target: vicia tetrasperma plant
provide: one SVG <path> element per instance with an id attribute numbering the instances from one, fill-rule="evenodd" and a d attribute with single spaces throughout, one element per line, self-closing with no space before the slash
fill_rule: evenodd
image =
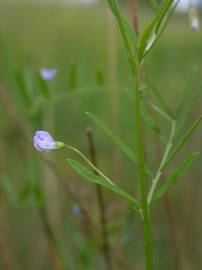
<path id="1" fill-rule="evenodd" d="M 118 0 L 107 0 L 108 4 L 116 19 L 119 27 L 126 51 L 128 60 L 133 77 L 134 87 L 128 90 L 128 94 L 134 105 L 134 116 L 131 116 L 131 121 L 135 121 L 136 127 L 134 137 L 136 140 L 136 149 L 131 149 L 99 119 L 94 115 L 88 112 L 87 114 L 95 124 L 103 130 L 108 136 L 135 164 L 139 175 L 139 182 L 140 198 L 136 198 L 120 188 L 102 172 L 78 150 L 69 146 L 66 147 L 80 155 L 89 166 L 93 168 L 93 172 L 75 160 L 68 159 L 69 165 L 80 175 L 86 180 L 103 186 L 119 195 L 130 202 L 135 211 L 139 214 L 143 221 L 145 247 L 146 269 L 153 270 L 153 255 L 150 214 L 153 204 L 163 197 L 185 173 L 200 153 L 194 153 L 189 156 L 180 164 L 166 181 L 160 185 L 161 175 L 167 167 L 175 158 L 178 153 L 182 148 L 190 139 L 193 133 L 198 126 L 202 118 L 197 119 L 189 129 L 181 136 L 181 132 L 184 127 L 187 118 L 190 114 L 197 98 L 200 89 L 198 89 L 190 94 L 188 84 L 184 89 L 181 95 L 177 108 L 175 112 L 168 107 L 163 95 L 146 79 L 148 84 L 148 89 L 150 89 L 156 100 L 156 104 L 149 100 L 145 100 L 141 90 L 141 80 L 143 76 L 143 65 L 146 59 L 161 35 L 176 6 L 176 1 L 172 0 L 164 0 L 159 9 L 156 5 L 156 15 L 146 28 L 140 38 L 137 37 L 130 24 L 121 12 Z M 151 172 L 145 157 L 146 147 L 144 139 L 144 123 L 153 129 L 158 135 L 161 141 L 165 145 L 165 149 L 157 169 L 155 173 Z M 49 134 L 42 132 L 35 135 L 35 147 L 40 151 L 46 150 L 47 151 L 57 149 L 64 146 L 62 143 L 55 142 Z M 147 109 L 148 106 L 163 118 L 170 124 L 170 134 L 167 136 L 149 113 Z M 188 98 L 190 103 L 185 105 Z"/>

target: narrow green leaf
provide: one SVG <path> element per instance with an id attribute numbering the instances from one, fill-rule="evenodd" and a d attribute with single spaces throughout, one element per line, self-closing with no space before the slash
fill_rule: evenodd
<path id="1" fill-rule="evenodd" d="M 121 34 L 124 44 L 126 50 L 129 63 L 134 72 L 136 68 L 138 60 L 137 45 L 137 39 L 136 35 L 133 30 L 133 29 L 130 24 L 125 17 L 121 12 L 119 5 L 119 2 L 116 0 L 107 0 L 108 3 L 113 13 L 117 20 L 117 21 Z"/>
<path id="2" fill-rule="evenodd" d="M 151 81 L 149 78 L 146 78 L 149 88 L 149 89 L 151 93 L 155 98 L 159 105 L 160 107 L 161 105 L 161 109 L 165 110 L 167 114 L 171 117 L 172 117 L 172 114 L 163 96 L 162 95 Z"/>
<path id="3" fill-rule="evenodd" d="M 170 179 L 156 192 L 153 198 L 152 202 L 154 202 L 161 198 L 162 196 L 166 194 L 175 183 L 180 180 L 182 176 L 189 168 L 198 156 L 201 153 L 195 153 L 191 155 L 176 169 L 176 170 Z"/>
<path id="4" fill-rule="evenodd" d="M 137 48 L 137 41 L 138 43 L 136 35 L 131 25 L 126 18 L 126 16 L 125 18 L 122 14 L 122 20 L 125 31 L 127 34 L 128 39 L 132 48 L 136 50 Z"/>
<path id="5" fill-rule="evenodd" d="M 161 130 L 157 123 L 154 119 L 148 112 L 144 107 L 143 105 L 142 107 L 142 114 L 145 121 L 152 130 L 156 133 L 164 140 L 165 140 L 165 139 Z"/>
<path id="6" fill-rule="evenodd" d="M 192 83 L 196 80 L 197 73 L 197 69 L 195 68 L 194 68 L 191 73 L 187 80 L 186 81 L 184 88 L 181 95 L 180 96 L 179 104 L 178 105 L 175 116 L 176 119 L 180 117 L 183 112 L 183 110 L 186 106 L 186 101 L 191 90 Z"/>
<path id="7" fill-rule="evenodd" d="M 198 99 L 201 94 L 201 89 L 202 85 L 198 86 L 192 95 L 191 99 L 187 105 L 186 108 L 186 112 L 181 115 L 181 117 L 179 117 L 178 122 L 178 126 L 176 131 L 175 138 L 177 138 L 183 127 L 187 119 L 193 110 L 196 103 Z"/>
<path id="8" fill-rule="evenodd" d="M 105 133 L 114 143 L 118 145 L 118 146 L 133 162 L 137 163 L 137 157 L 136 155 L 123 141 L 115 134 L 99 119 L 94 115 L 91 113 L 87 112 L 86 114 L 94 121 L 96 125 L 102 129 Z"/>
<path id="9" fill-rule="evenodd" d="M 4 176 L 3 179 L 2 185 L 2 189 L 4 193 L 7 197 L 9 201 L 15 205 L 19 204 L 18 203 L 18 194 L 14 186 L 12 181 L 11 180 L 8 176 Z"/>
<path id="10" fill-rule="evenodd" d="M 167 15 L 169 14 L 170 10 L 171 8 L 172 10 L 172 6 L 175 0 L 164 0 L 164 1 L 159 11 L 159 13 L 157 23 L 155 30 L 156 33 L 158 33 L 160 28 L 162 25 Z"/>
<path id="11" fill-rule="evenodd" d="M 82 165 L 76 161 L 74 160 L 68 159 L 68 162 L 71 167 L 81 176 L 86 180 L 105 187 L 114 192 L 120 195 L 126 199 L 133 204 L 136 209 L 140 209 L 140 205 L 139 201 L 134 198 L 129 194 L 123 190 L 118 187 L 114 184 L 112 182 L 110 183 L 103 178 L 102 176 L 98 176 L 94 174 L 87 169 Z"/>
<path id="12" fill-rule="evenodd" d="M 19 195 L 19 199 L 18 197 L 20 203 L 26 203 L 27 199 L 29 198 L 30 194 L 31 191 L 30 186 L 28 182 L 26 182 L 26 183 L 22 189 Z"/>
<path id="13" fill-rule="evenodd" d="M 86 162 L 87 162 L 88 165 L 101 176 L 109 183 L 113 185 L 113 182 L 106 176 L 95 166 L 94 165 L 86 156 L 77 149 L 71 146 L 67 146 L 66 144 L 66 148 L 70 150 L 71 150 L 76 153 Z"/>
<path id="14" fill-rule="evenodd" d="M 140 45 L 140 52 L 139 50 L 140 61 L 142 61 L 153 47 L 157 41 L 160 37 L 167 23 L 169 18 L 173 12 L 178 1 L 174 4 L 174 0 L 165 0 L 163 3 L 156 16 L 152 21 L 150 25 L 148 26 L 143 34 L 142 39 Z"/>
<path id="15" fill-rule="evenodd" d="M 168 158 L 164 165 L 162 169 L 164 169 L 168 164 L 176 155 L 182 148 L 186 142 L 191 139 L 193 133 L 199 125 L 202 119 L 202 116 L 199 116 L 201 117 L 197 120 L 195 122 L 187 131 L 182 138 L 173 151 Z"/>
<path id="16" fill-rule="evenodd" d="M 133 91 L 129 88 L 125 88 L 125 90 L 130 100 L 134 103 L 135 103 L 135 96 Z"/>
<path id="17" fill-rule="evenodd" d="M 152 39 L 151 39 L 153 31 L 154 31 L 154 28 L 156 24 L 156 20 L 157 20 L 156 18 L 151 21 L 151 22 L 146 28 L 143 33 L 141 38 L 139 48 L 139 52 L 138 50 L 140 60 L 142 60 L 144 56 L 144 54 L 146 50 L 146 48 L 149 43 L 149 40 L 151 44 Z"/>
<path id="18" fill-rule="evenodd" d="M 105 78 L 104 74 L 101 70 L 97 70 L 96 74 L 95 75 L 97 84 L 100 86 L 104 86 L 105 84 Z"/>

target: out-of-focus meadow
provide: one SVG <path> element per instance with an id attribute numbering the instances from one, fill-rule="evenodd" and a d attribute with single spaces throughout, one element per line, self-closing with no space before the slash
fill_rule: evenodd
<path id="1" fill-rule="evenodd" d="M 71 145 L 76 146 L 89 156 L 89 151 L 85 131 L 88 126 L 92 126 L 99 167 L 117 183 L 133 194 L 137 193 L 137 174 L 133 164 L 125 158 L 99 129 L 95 127 L 85 114 L 86 111 L 93 112 L 122 137 L 129 145 L 134 146 L 134 108 L 126 93 L 125 88 L 133 86 L 131 77 L 119 33 L 110 13 L 103 4 L 85 6 L 60 4 L 12 3 L 6 1 L 0 3 L 0 147 L 1 151 L 0 164 L 0 255 L 0 270 L 30 270 L 61 269 L 61 259 L 67 269 L 104 269 L 99 234 L 92 231 L 87 217 L 83 214 L 82 207 L 86 206 L 95 223 L 99 223 L 95 186 L 87 183 L 73 172 L 66 162 L 67 157 L 72 157 L 72 153 L 65 150 L 42 155 L 35 151 L 32 144 L 32 136 L 36 130 L 48 130 L 57 139 Z M 201 157 L 184 178 L 169 194 L 169 203 L 163 200 L 154 210 L 152 218 L 156 269 L 177 270 L 202 269 L 202 228 L 201 207 L 202 188 L 201 177 Z M 197 65 L 199 72 L 197 80 L 190 85 L 193 89 L 200 81 L 202 68 L 201 51 L 202 38 L 201 32 L 195 33 L 189 27 L 187 15 L 174 14 L 158 44 L 145 63 L 145 69 L 150 79 L 167 99 L 171 109 L 175 109 L 180 94 L 193 68 Z M 142 224 L 125 201 L 108 191 L 104 190 L 109 235 L 114 269 L 144 269 Z M 145 135 L 148 147 L 147 158 L 152 168 L 156 168 L 158 157 L 156 153 L 156 135 L 145 127 Z M 40 68 L 56 67 L 58 71 L 56 79 L 49 83 L 48 89 L 40 79 L 38 73 Z M 200 127 L 190 143 L 181 154 L 181 158 L 187 153 L 201 148 L 201 130 Z M 152 15 L 152 10 L 147 6 L 140 6 L 139 15 L 140 33 Z M 200 97 L 189 120 L 190 124 L 201 112 L 201 99 Z M 146 96 L 148 91 L 147 85 L 143 85 Z M 128 0 L 126 10 L 130 17 Z M 167 126 L 161 121 L 166 131 Z"/>

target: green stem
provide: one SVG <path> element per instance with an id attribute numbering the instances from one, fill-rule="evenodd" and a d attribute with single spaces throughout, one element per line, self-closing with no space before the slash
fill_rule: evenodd
<path id="1" fill-rule="evenodd" d="M 176 125 L 176 121 L 173 121 L 169 140 L 167 146 L 166 146 L 164 154 L 162 160 L 158 169 L 156 175 L 153 180 L 153 183 L 149 192 L 148 197 L 148 205 L 150 205 L 154 194 L 156 190 L 158 183 L 162 173 L 162 171 L 171 151 L 173 145 L 173 141 L 175 133 Z"/>
<path id="2" fill-rule="evenodd" d="M 150 220 L 149 209 L 147 201 L 147 193 L 146 176 L 145 147 L 144 140 L 143 127 L 141 109 L 141 95 L 139 87 L 139 83 L 140 67 L 136 72 L 134 76 L 135 76 L 135 109 L 136 131 L 136 138 L 137 148 L 138 164 L 139 174 L 140 188 L 142 207 L 142 211 L 144 230 L 145 253 L 146 261 L 146 269 L 149 270 L 153 270 L 153 255 L 152 244 L 151 227 Z"/>

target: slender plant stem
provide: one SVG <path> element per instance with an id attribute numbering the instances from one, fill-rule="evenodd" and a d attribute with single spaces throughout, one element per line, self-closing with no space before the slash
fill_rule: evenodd
<path id="1" fill-rule="evenodd" d="M 156 190 L 156 188 L 159 182 L 160 178 L 161 177 L 164 166 L 166 163 L 170 153 L 173 146 L 173 141 L 175 133 L 176 125 L 176 121 L 173 121 L 169 140 L 164 153 L 159 167 L 157 171 L 156 175 L 153 180 L 153 183 L 150 190 L 148 197 L 148 204 L 150 205 L 154 194 Z"/>
<path id="2" fill-rule="evenodd" d="M 112 270 L 112 265 L 110 248 L 107 230 L 107 222 L 105 212 L 105 207 L 102 189 L 101 186 L 96 184 L 96 194 L 99 208 L 100 214 L 100 220 L 102 239 L 102 247 L 103 255 L 105 259 L 105 266 L 107 270 Z M 95 167 L 97 167 L 97 158 L 96 151 L 93 139 L 92 131 L 91 128 L 87 128 L 86 131 L 87 138 L 89 147 L 89 150 L 91 157 L 92 162 Z M 94 172 L 97 176 L 98 174 L 96 170 L 95 169 Z"/>
<path id="3" fill-rule="evenodd" d="M 149 209 L 147 201 L 147 190 L 146 179 L 145 152 L 145 148 L 143 131 L 143 127 L 141 111 L 141 95 L 139 87 L 139 81 L 140 69 L 137 69 L 136 73 L 135 74 L 135 109 L 136 131 L 136 136 L 137 152 L 138 160 L 139 180 L 141 197 L 142 207 L 142 213 L 144 229 L 145 254 L 146 260 L 146 269 L 149 270 L 153 270 L 153 257 L 152 242 L 151 229 L 150 220 Z"/>
<path id="4" fill-rule="evenodd" d="M 117 20 L 121 33 L 123 40 L 128 55 L 128 59 L 131 69 L 133 75 L 134 73 L 135 89 L 135 111 L 136 133 L 136 142 L 137 148 L 138 164 L 139 180 L 141 197 L 142 207 L 142 213 L 144 228 L 145 257 L 146 259 L 146 270 L 153 270 L 153 258 L 152 241 L 150 220 L 149 211 L 149 207 L 147 201 L 147 196 L 146 173 L 145 150 L 144 138 L 144 134 L 142 117 L 141 106 L 141 94 L 139 85 L 140 81 L 140 74 L 141 66 L 137 63 L 129 44 L 125 31 L 122 19 L 119 10 L 119 6 L 117 0 L 113 1 L 115 7 Z M 137 22 L 137 6 L 135 6 L 135 19 Z M 133 30 L 137 31 L 137 28 Z"/>

